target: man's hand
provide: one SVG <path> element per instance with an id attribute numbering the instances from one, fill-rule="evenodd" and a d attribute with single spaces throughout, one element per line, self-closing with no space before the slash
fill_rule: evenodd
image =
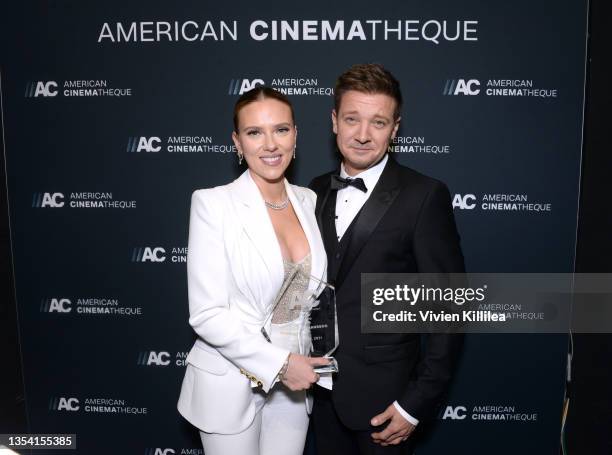
<path id="1" fill-rule="evenodd" d="M 392 404 L 382 413 L 377 415 L 371 419 L 371 424 L 374 426 L 379 426 L 384 424 L 385 422 L 390 421 L 384 430 L 380 432 L 371 434 L 374 442 L 380 444 L 381 446 L 396 445 L 405 440 L 410 436 L 415 427 L 402 416 L 394 405 Z"/>

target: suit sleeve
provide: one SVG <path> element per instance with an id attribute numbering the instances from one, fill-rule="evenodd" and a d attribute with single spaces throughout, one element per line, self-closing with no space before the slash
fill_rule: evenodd
<path id="1" fill-rule="evenodd" d="M 328 174 L 324 174 L 324 175 L 319 176 L 312 179 L 308 186 L 309 189 L 313 191 L 318 195 L 322 192 L 324 185 L 325 182 L 330 180 Z"/>
<path id="2" fill-rule="evenodd" d="M 242 368 L 262 381 L 264 391 L 268 391 L 272 385 L 289 352 L 267 342 L 260 333 L 251 333 L 230 310 L 230 297 L 228 291 L 230 287 L 230 269 L 223 241 L 224 210 L 223 203 L 215 189 L 209 190 L 198 190 L 193 193 L 191 203 L 187 263 L 189 314 L 189 322 L 198 336 L 217 349 L 218 352 L 237 366 Z"/>
<path id="3" fill-rule="evenodd" d="M 315 192 L 316 192 L 317 184 L 317 178 L 315 178 L 311 180 L 307 187 L 311 190 Z"/>
<path id="4" fill-rule="evenodd" d="M 460 241 L 454 218 L 449 191 L 443 183 L 436 182 L 425 198 L 419 214 L 415 230 L 413 249 L 416 257 L 418 273 L 465 273 L 464 261 L 460 246 Z M 462 346 L 463 334 L 440 334 L 432 333 L 425 335 L 425 348 L 418 365 L 416 377 L 410 381 L 407 390 L 398 401 L 400 405 L 406 412 L 420 420 L 429 420 L 435 417 L 450 383 Z"/>

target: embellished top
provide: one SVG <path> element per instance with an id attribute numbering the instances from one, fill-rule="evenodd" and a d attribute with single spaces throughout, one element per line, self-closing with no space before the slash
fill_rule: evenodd
<path id="1" fill-rule="evenodd" d="M 282 324 L 296 320 L 300 316 L 301 306 L 298 301 L 308 287 L 311 268 L 311 255 L 309 252 L 303 259 L 295 263 L 283 258 L 284 272 L 284 279 L 282 288 L 284 291 L 273 312 L 272 319 L 272 324 Z"/>

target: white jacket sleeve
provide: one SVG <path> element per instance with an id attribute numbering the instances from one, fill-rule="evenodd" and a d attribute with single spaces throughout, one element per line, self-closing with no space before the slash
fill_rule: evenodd
<path id="1" fill-rule="evenodd" d="M 196 190 L 192 196 L 191 202 L 187 266 L 189 309 L 190 316 L 189 322 L 199 337 L 215 348 L 224 357 L 261 381 L 266 392 L 270 389 L 289 352 L 288 350 L 277 347 L 266 341 L 261 334 L 249 332 L 240 319 L 230 311 L 230 300 L 228 290 L 230 286 L 230 269 L 223 241 L 224 212 L 222 195 L 216 193 L 218 189 Z"/>

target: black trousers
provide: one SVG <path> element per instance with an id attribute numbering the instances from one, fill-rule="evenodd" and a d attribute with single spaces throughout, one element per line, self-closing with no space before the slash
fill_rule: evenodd
<path id="1" fill-rule="evenodd" d="M 370 430 L 364 431 L 352 430 L 345 426 L 338 417 L 331 398 L 331 392 L 315 385 L 314 390 L 314 405 L 311 417 L 311 425 L 313 426 L 317 451 L 317 455 L 410 455 L 414 452 L 411 438 L 397 445 L 384 446 L 374 443 L 370 433 L 382 431 L 383 427 L 374 427 Z M 355 397 L 355 406 L 359 406 L 359 397 Z"/>

